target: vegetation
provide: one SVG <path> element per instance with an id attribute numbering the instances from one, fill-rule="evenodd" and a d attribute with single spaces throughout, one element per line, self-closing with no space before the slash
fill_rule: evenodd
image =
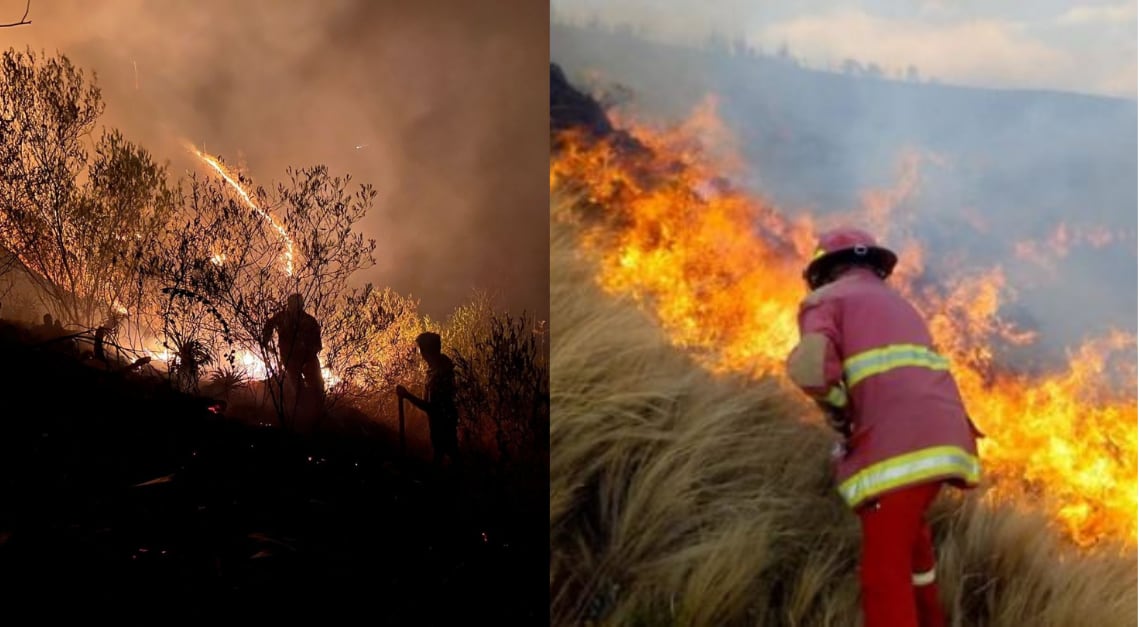
<path id="1" fill-rule="evenodd" d="M 285 181 L 265 189 L 236 172 L 231 183 L 199 174 L 175 182 L 145 149 L 97 123 L 103 108 L 98 87 L 68 60 L 8 50 L 0 59 L 0 294 L 0 394 L 17 402 L 0 423 L 0 480 L 10 501 L 0 514 L 0 561 L 5 581 L 20 581 L 10 592 L 21 597 L 84 591 L 133 599 L 184 595 L 196 603 L 233 593 L 299 598 L 367 599 L 369 615 L 385 621 L 450 623 L 471 613 L 505 624 L 544 618 L 545 535 L 548 420 L 546 350 L 540 322 L 501 310 L 490 296 L 476 296 L 441 325 L 421 314 L 413 297 L 352 281 L 371 264 L 374 245 L 356 228 L 377 194 L 319 166 L 289 170 Z M 398 383 L 421 393 L 425 371 L 414 338 L 430 328 L 447 337 L 442 349 L 460 364 L 462 470 L 441 475 L 425 465 L 427 421 L 418 409 L 407 409 L 408 454 L 393 446 Z M 331 374 L 329 395 L 311 423 L 290 412 L 274 357 L 260 342 L 265 322 L 295 292 L 323 325 L 321 365 Z M 67 333 L 37 324 L 45 310 L 65 322 Z"/>
<path id="2" fill-rule="evenodd" d="M 394 386 L 422 387 L 424 370 L 414 338 L 430 328 L 444 334 L 444 349 L 459 365 L 463 431 L 472 445 L 485 444 L 502 461 L 545 449 L 548 409 L 545 404 L 545 348 L 539 321 L 498 310 L 490 295 L 476 294 L 442 325 L 420 314 L 414 298 L 370 285 L 352 289 L 351 278 L 374 263 L 375 241 L 366 239 L 356 226 L 375 201 L 376 191 L 318 166 L 288 170 L 286 180 L 266 190 L 238 172 L 230 183 L 212 174 L 171 181 L 167 168 L 116 130 L 97 127 L 104 107 L 98 86 L 66 58 L 7 50 L 0 59 L 0 207 L 0 247 L 7 308 L 0 316 L 36 321 L 44 308 L 72 330 L 104 328 L 103 334 L 128 356 L 156 355 L 155 365 L 181 390 L 211 392 L 262 423 L 267 398 L 281 425 L 295 427 L 276 356 L 260 342 L 265 323 L 293 292 L 303 295 L 305 308 L 322 323 L 322 365 L 334 377 L 325 410 L 342 405 L 384 422 L 395 419 Z"/>
<path id="3" fill-rule="evenodd" d="M 574 229 L 556 218 L 552 247 L 551 312 L 551 391 L 556 411 L 551 425 L 550 514 L 552 624 L 569 625 L 588 620 L 615 625 L 772 625 L 853 626 L 859 624 L 857 572 L 858 524 L 835 492 L 828 460 L 833 437 L 812 409 L 778 383 L 712 376 L 669 343 L 632 302 L 614 301 L 595 288 L 591 260 L 581 258 Z M 943 601 L 953 625 L 1018 626 L 1134 625 L 1137 583 L 1134 548 L 1104 545 L 1082 553 L 1044 519 L 1013 504 L 984 502 L 983 490 L 963 496 L 949 491 L 935 506 L 933 521 L 939 554 L 938 577 Z M 561 199 L 552 206 L 555 215 L 572 210 L 572 200 Z"/>

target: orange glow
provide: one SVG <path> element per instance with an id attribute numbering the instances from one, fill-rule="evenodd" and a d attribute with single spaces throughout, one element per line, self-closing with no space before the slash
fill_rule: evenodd
<path id="1" fill-rule="evenodd" d="M 782 377 L 784 359 L 797 340 L 796 311 L 806 289 L 799 275 L 821 229 L 852 220 L 874 231 L 899 253 L 900 265 L 891 281 L 925 313 L 939 350 L 948 357 L 972 417 L 987 437 L 979 442 L 986 475 L 993 485 L 987 496 L 1045 508 L 1076 543 L 1087 547 L 1104 537 L 1136 543 L 1137 482 L 1136 403 L 1133 387 L 1116 390 L 1109 381 L 1111 356 L 1135 354 L 1136 337 L 1112 330 L 1072 351 L 1068 359 L 1041 375 L 1002 370 L 994 353 L 1001 344 L 1030 345 L 1036 338 L 1002 321 L 997 313 L 1012 291 L 1001 269 L 971 270 L 955 265 L 939 267 L 940 286 L 919 282 L 927 256 L 920 240 L 887 235 L 886 226 L 905 222 L 905 216 L 891 214 L 919 183 L 920 156 L 906 155 L 896 188 L 865 192 L 861 210 L 838 217 L 791 216 L 752 194 L 725 187 L 721 178 L 740 167 L 737 157 L 702 150 L 700 138 L 717 137 L 716 149 L 730 147 L 712 109 L 705 107 L 677 129 L 658 129 L 628 119 L 617 122 L 651 151 L 640 155 L 570 132 L 550 166 L 550 189 L 580 194 L 582 202 L 573 214 L 556 216 L 578 225 L 582 248 L 599 255 L 598 283 L 609 293 L 631 296 L 652 312 L 676 345 L 686 348 L 711 372 Z M 1051 244 L 1063 245 L 1064 231 L 1059 229 Z M 1107 239 L 1098 231 L 1086 239 L 1098 243 Z M 1134 385 L 1135 372 L 1125 372 L 1128 387 Z"/>
<path id="2" fill-rule="evenodd" d="M 285 271 L 287 275 L 292 276 L 294 269 L 294 243 L 283 226 L 269 213 L 257 206 L 246 191 L 220 161 L 213 157 L 200 151 L 191 144 L 187 143 L 189 150 L 225 180 L 240 197 L 248 207 L 264 217 L 274 230 L 280 235 L 286 246 L 285 259 Z M 224 259 L 224 255 L 219 258 L 215 256 L 214 263 L 219 265 Z"/>

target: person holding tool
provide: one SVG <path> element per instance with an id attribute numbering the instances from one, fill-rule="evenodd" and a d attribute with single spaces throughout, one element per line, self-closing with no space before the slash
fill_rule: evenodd
<path id="1" fill-rule="evenodd" d="M 455 401 L 455 382 L 454 365 L 451 359 L 441 352 L 441 338 L 437 333 L 425 332 L 415 338 L 421 354 L 428 367 L 428 371 L 424 389 L 424 396 L 420 398 L 411 393 L 402 385 L 397 386 L 396 391 L 401 403 L 404 398 L 427 414 L 428 418 L 435 465 L 440 466 L 445 455 L 455 464 L 458 451 L 458 439 L 457 435 L 458 413 Z"/>

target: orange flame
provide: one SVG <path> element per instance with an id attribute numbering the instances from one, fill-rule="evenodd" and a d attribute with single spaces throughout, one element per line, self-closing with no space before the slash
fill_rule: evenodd
<path id="1" fill-rule="evenodd" d="M 725 187 L 718 162 L 693 139 L 721 127 L 708 122 L 709 110 L 702 108 L 694 119 L 677 129 L 655 129 L 626 120 L 619 124 L 649 150 L 643 153 L 618 148 L 610 141 L 594 142 L 575 132 L 564 134 L 550 167 L 550 189 L 579 193 L 583 199 L 577 213 L 557 216 L 578 224 L 583 247 L 599 254 L 598 283 L 610 293 L 630 295 L 651 310 L 676 345 L 689 349 L 700 363 L 714 372 L 782 377 L 783 361 L 797 339 L 796 311 L 806 290 L 799 275 L 818 231 L 837 219 L 851 220 L 851 215 L 820 219 L 786 215 L 755 196 Z M 947 285 L 934 287 L 920 281 L 924 256 L 921 243 L 912 237 L 894 243 L 902 261 L 892 280 L 926 315 L 939 350 L 948 356 L 970 412 L 987 437 L 980 442 L 983 463 L 992 486 L 986 498 L 1026 502 L 1046 509 L 1077 544 L 1089 546 L 1106 537 L 1136 543 L 1137 481 L 1136 404 L 1134 391 L 1112 389 L 1106 364 L 1115 352 L 1135 348 L 1135 336 L 1114 331 L 1085 344 L 1045 374 L 1016 373 L 1000 366 L 996 353 L 999 344 L 1026 345 L 1035 338 L 1000 319 L 998 310 L 1012 292 L 999 268 L 970 274 L 961 272 Z M 898 220 L 889 213 L 918 185 L 916 163 L 907 157 L 897 190 L 867 193 L 857 221 L 879 227 Z"/>
<path id="2" fill-rule="evenodd" d="M 294 245 L 293 241 L 285 229 L 271 214 L 257 206 L 246 191 L 220 161 L 214 157 L 204 153 L 191 144 L 187 143 L 188 149 L 224 179 L 242 199 L 248 207 L 265 218 L 286 244 L 285 261 L 285 271 L 287 275 L 292 276 L 294 269 Z"/>

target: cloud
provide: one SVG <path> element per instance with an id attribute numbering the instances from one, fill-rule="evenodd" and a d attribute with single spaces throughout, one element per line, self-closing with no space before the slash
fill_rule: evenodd
<path id="1" fill-rule="evenodd" d="M 1113 72 L 1105 75 L 1098 85 L 1098 91 L 1105 93 L 1133 99 L 1137 91 L 1137 77 L 1139 77 L 1139 64 L 1133 56 L 1129 63 Z"/>
<path id="2" fill-rule="evenodd" d="M 759 48 L 771 52 L 786 42 L 791 53 L 814 68 L 838 68 L 847 57 L 863 64 L 875 63 L 893 77 L 912 65 L 924 76 L 948 83 L 999 88 L 1040 88 L 1135 98 L 1136 91 L 1134 73 L 1136 8 L 1134 3 L 1055 0 L 1025 3 L 1012 0 L 921 0 L 904 4 L 885 0 L 799 0 L 793 3 L 760 2 L 736 0 L 699 3 L 688 0 L 552 0 L 554 14 L 580 23 L 598 17 L 603 23 L 640 25 L 651 38 L 680 43 L 702 43 L 712 31 L 731 37 L 744 36 Z"/>
<path id="3" fill-rule="evenodd" d="M 1029 36 L 1025 27 L 1016 22 L 987 19 L 964 20 L 936 25 L 913 19 L 893 19 L 876 16 L 861 10 L 850 9 L 790 19 L 763 28 L 757 35 L 762 44 L 768 47 L 786 42 L 793 54 L 815 63 L 826 61 L 836 65 L 848 57 L 864 63 L 875 63 L 885 69 L 917 66 L 924 76 L 936 76 L 941 81 L 1000 87 L 1052 87 L 1070 82 L 1075 67 L 1073 59 L 1066 51 L 1048 45 Z"/>
<path id="4" fill-rule="evenodd" d="M 1117 24 L 1133 24 L 1137 19 L 1136 4 L 1131 2 L 1112 5 L 1089 6 L 1085 5 L 1073 7 L 1061 14 L 1056 20 L 1057 24 L 1068 25 L 1100 24 L 1104 23 Z"/>

